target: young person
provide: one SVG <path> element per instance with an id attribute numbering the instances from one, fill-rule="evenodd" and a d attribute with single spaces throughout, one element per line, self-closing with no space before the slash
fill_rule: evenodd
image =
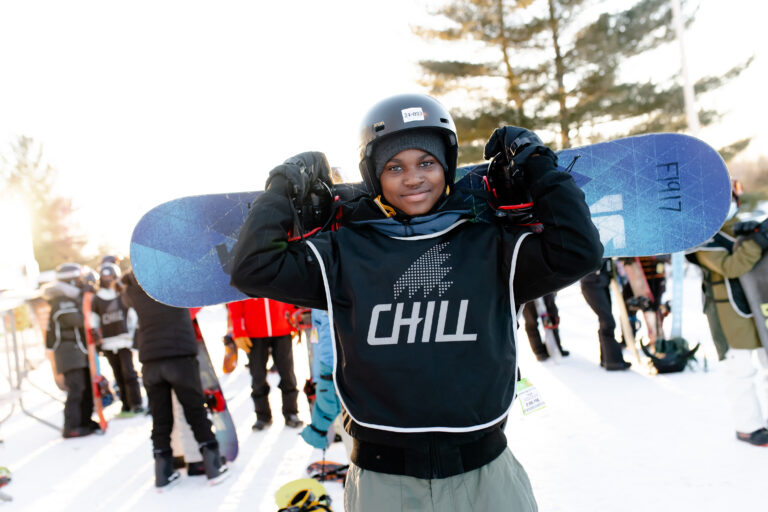
<path id="1" fill-rule="evenodd" d="M 344 206 L 340 229 L 293 241 L 300 233 L 292 232 L 298 206 L 314 200 L 313 192 L 330 185 L 327 161 L 322 153 L 301 153 L 271 171 L 264 193 L 255 200 L 234 249 L 233 285 L 243 292 L 327 311 L 334 341 L 334 383 L 343 408 L 345 428 L 355 440 L 345 488 L 345 511 L 376 510 L 537 510 L 528 476 L 509 450 L 503 427 L 514 397 L 516 377 L 516 313 L 522 304 L 570 284 L 599 267 L 603 250 L 582 193 L 569 174 L 556 171 L 556 156 L 530 131 L 513 127 L 496 129 L 484 149 L 487 157 L 510 150 L 517 174 L 534 201 L 533 212 L 544 228 L 535 234 L 512 225 L 475 222 L 463 193 L 453 186 L 457 164 L 458 142 L 452 117 L 440 103 L 426 95 L 400 95 L 378 102 L 362 120 L 360 169 L 369 195 Z"/>
<path id="2" fill-rule="evenodd" d="M 760 261 L 768 246 L 768 220 L 761 223 L 755 221 L 737 222 L 736 214 L 740 205 L 741 185 L 734 181 L 731 210 L 728 219 L 712 239 L 686 256 L 689 261 L 699 266 L 702 271 L 702 287 L 704 295 L 704 310 L 723 371 L 724 384 L 736 432 L 736 439 L 757 446 L 768 446 L 768 423 L 760 404 L 768 402 L 768 356 L 759 337 L 753 316 L 738 278 L 747 273 Z"/>
<path id="3" fill-rule="evenodd" d="M 100 330 L 101 343 L 100 351 L 108 360 L 119 388 L 122 405 L 121 412 L 117 417 L 128 417 L 144 413 L 138 378 L 133 359 L 133 329 L 135 329 L 135 312 L 125 305 L 121 297 L 122 288 L 119 282 L 121 274 L 119 267 L 115 263 L 105 262 L 99 266 L 99 288 L 92 301 L 93 327 Z M 129 329 L 129 316 L 131 320 Z"/>
<path id="4" fill-rule="evenodd" d="M 181 475 L 174 470 L 171 442 L 171 434 L 174 421 L 172 405 L 172 390 L 181 404 L 186 418 L 202 453 L 205 472 L 210 485 L 218 483 L 229 475 L 227 467 L 219 453 L 219 447 L 207 415 L 197 359 L 198 347 L 189 309 L 171 307 L 154 300 L 140 287 L 131 271 L 123 277 L 122 282 L 126 285 L 123 297 L 126 305 L 133 308 L 138 316 L 139 359 L 142 364 L 142 375 L 153 423 L 151 436 L 155 463 L 155 486 L 160 492 L 177 482 Z"/>
<path id="5" fill-rule="evenodd" d="M 99 425 L 91 419 L 93 411 L 93 399 L 84 326 L 84 313 L 82 307 L 85 269 L 78 263 L 64 263 L 56 268 L 55 275 L 56 281 L 43 289 L 44 298 L 49 302 L 50 312 L 46 336 L 46 349 L 52 352 L 57 370 L 63 374 L 67 393 L 64 409 L 64 422 L 62 432 L 63 438 L 70 438 L 86 436 L 100 430 Z"/>
<path id="6" fill-rule="evenodd" d="M 613 261 L 607 257 L 599 269 L 581 279 L 580 284 L 582 294 L 586 302 L 598 317 L 598 337 L 600 349 L 600 366 L 609 371 L 618 371 L 627 370 L 632 364 L 624 360 L 622 348 L 615 336 L 616 322 L 613 316 L 610 288 Z"/>
<path id="7" fill-rule="evenodd" d="M 227 304 L 232 328 L 232 336 L 237 347 L 248 355 L 248 366 L 251 377 L 252 398 L 257 419 L 251 429 L 259 432 L 273 423 L 272 413 L 268 398 L 270 387 L 267 381 L 268 363 L 270 352 L 280 377 L 278 386 L 281 390 L 282 402 L 282 413 L 286 427 L 299 428 L 303 423 L 298 417 L 298 391 L 293 359 L 292 334 L 295 330 L 288 319 L 297 310 L 295 306 L 268 299 L 248 299 Z"/>

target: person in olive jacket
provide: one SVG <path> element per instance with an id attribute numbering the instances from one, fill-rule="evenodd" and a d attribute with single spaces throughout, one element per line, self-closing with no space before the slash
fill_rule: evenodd
<path id="1" fill-rule="evenodd" d="M 768 246 L 768 222 L 737 222 L 735 215 L 740 203 L 737 185 L 734 190 L 730 217 L 712 239 L 687 256 L 688 260 L 701 267 L 704 298 L 704 309 L 716 349 L 724 371 L 725 388 L 738 440 L 760 446 L 768 446 L 768 424 L 761 408 L 761 401 L 768 402 L 768 355 L 759 338 L 755 322 L 738 278 L 748 272 L 759 262 Z"/>

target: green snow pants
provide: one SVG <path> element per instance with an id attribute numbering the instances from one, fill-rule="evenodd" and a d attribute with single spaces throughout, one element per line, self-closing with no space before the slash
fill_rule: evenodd
<path id="1" fill-rule="evenodd" d="M 528 476 L 508 447 L 499 457 L 482 467 L 463 474 L 441 479 L 420 479 L 408 476 L 393 475 L 365 470 L 351 464 L 347 475 L 344 494 L 344 511 L 349 512 L 492 512 L 496 511 L 521 512 L 534 512 L 538 510 Z"/>

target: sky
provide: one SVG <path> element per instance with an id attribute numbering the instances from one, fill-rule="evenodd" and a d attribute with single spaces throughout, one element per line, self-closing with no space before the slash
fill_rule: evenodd
<path id="1" fill-rule="evenodd" d="M 418 84 L 418 60 L 435 58 L 437 48 L 411 34 L 410 25 L 430 23 L 427 7 L 439 0 L 365 0 L 253 2 L 149 1 L 124 2 L 11 0 L 0 3 L 0 154 L 8 154 L 12 142 L 21 134 L 42 143 L 45 159 L 59 171 L 58 192 L 74 198 L 78 223 L 94 246 L 105 242 L 127 255 L 132 229 L 143 213 L 161 202 L 187 195 L 261 189 L 270 169 L 297 152 L 323 150 L 333 166 L 340 166 L 348 179 L 357 179 L 357 136 L 360 118 L 375 101 L 392 94 L 424 91 Z M 717 148 L 746 136 L 756 137 L 742 159 L 768 153 L 768 129 L 764 125 L 768 110 L 762 91 L 768 72 L 768 40 L 760 23 L 768 8 L 750 0 L 730 0 L 725 10 L 720 2 L 701 1 L 696 23 L 686 32 L 690 78 L 722 72 L 753 54 L 756 58 L 750 70 L 707 101 L 728 114 L 717 127 L 700 132 L 702 138 Z M 673 72 L 681 60 L 675 45 L 635 69 L 638 75 Z"/>

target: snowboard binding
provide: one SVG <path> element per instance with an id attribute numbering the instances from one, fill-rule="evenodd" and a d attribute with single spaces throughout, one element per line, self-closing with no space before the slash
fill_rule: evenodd
<path id="1" fill-rule="evenodd" d="M 349 464 L 343 464 L 324 460 L 322 460 L 311 464 L 307 467 L 307 471 L 310 477 L 321 482 L 326 481 L 345 483 L 347 472 L 349 468 Z"/>
<path id="2" fill-rule="evenodd" d="M 279 508 L 278 512 L 316 512 L 321 511 L 332 512 L 331 505 L 331 499 L 322 484 L 315 480 L 311 479 L 300 479 L 288 483 L 281 487 L 275 494 L 275 500 Z"/>

